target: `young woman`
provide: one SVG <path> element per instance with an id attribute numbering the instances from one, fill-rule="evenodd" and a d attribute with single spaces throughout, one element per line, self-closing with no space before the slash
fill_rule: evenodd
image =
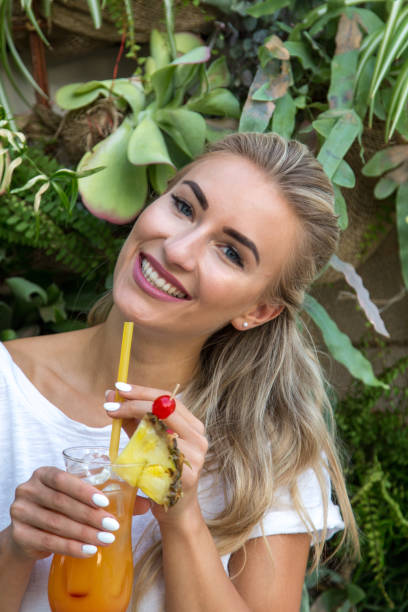
<path id="1" fill-rule="evenodd" d="M 152 612 L 267 611 L 293 612 L 299 609 L 302 587 L 311 543 L 318 561 L 325 540 L 341 528 L 357 544 L 356 529 L 328 422 L 330 412 L 316 355 L 300 333 L 297 315 L 306 289 L 334 252 L 338 235 L 332 189 L 318 162 L 303 145 L 272 134 L 235 134 L 211 146 L 209 151 L 177 175 L 167 191 L 140 214 L 119 256 L 115 270 L 113 294 L 98 304 L 91 316 L 93 325 L 83 331 L 16 340 L 1 347 L 1 443 L 2 453 L 0 584 L 7 611 L 46 612 L 48 571 L 51 552 L 85 556 L 84 545 L 102 546 L 98 536 L 109 509 L 98 508 L 92 501 L 95 488 L 62 471 L 61 449 L 80 444 L 108 445 L 112 418 L 124 418 L 124 441 L 156 397 L 182 384 L 175 412 L 165 421 L 178 435 L 178 445 L 192 466 L 182 472 L 183 498 L 167 512 L 141 498 L 136 502 L 134 527 L 137 538 L 134 597 L 129 609 Z M 124 402 L 115 406 L 112 391 L 116 373 L 123 321 L 135 323 L 128 386 L 119 385 Z M 331 481 L 341 510 L 331 501 Z"/>

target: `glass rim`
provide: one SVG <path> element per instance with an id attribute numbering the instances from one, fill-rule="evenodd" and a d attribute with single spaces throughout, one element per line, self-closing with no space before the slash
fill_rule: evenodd
<path id="1" fill-rule="evenodd" d="M 100 451 L 104 456 L 109 456 L 109 448 L 105 446 L 80 445 L 66 448 L 62 452 L 64 459 L 79 464 L 98 467 L 115 467 L 124 468 L 145 465 L 146 462 L 125 463 L 111 463 L 111 461 L 94 459 L 90 461 L 83 457 L 79 457 L 72 454 L 75 451 L 92 451 L 96 452 Z M 122 448 L 118 450 L 118 454 L 124 449 Z"/>

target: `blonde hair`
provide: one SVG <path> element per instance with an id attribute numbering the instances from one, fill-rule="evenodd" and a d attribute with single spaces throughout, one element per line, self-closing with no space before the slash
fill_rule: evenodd
<path id="1" fill-rule="evenodd" d="M 325 391 L 324 380 L 313 345 L 299 329 L 298 314 L 302 304 L 305 290 L 326 264 L 336 247 L 339 231 L 333 205 L 333 189 L 320 164 L 303 144 L 295 141 L 287 141 L 273 133 L 237 133 L 210 145 L 207 152 L 177 174 L 170 184 L 170 189 L 194 166 L 215 153 L 233 154 L 249 160 L 277 187 L 300 221 L 304 233 L 295 253 L 268 292 L 271 302 L 284 306 L 283 311 L 272 321 L 243 333 L 229 325 L 213 334 L 204 345 L 195 375 L 183 394 L 183 401 L 205 425 L 209 448 L 204 471 L 216 473 L 228 487 L 229 494 L 224 510 L 215 518 L 207 522 L 220 555 L 236 551 L 245 545 L 254 527 L 274 503 L 276 491 L 281 487 L 288 487 L 296 509 L 310 534 L 316 531 L 312 521 L 301 501 L 296 478 L 308 468 L 313 468 L 321 488 L 325 517 L 328 505 L 326 479 L 329 474 L 346 526 L 339 547 L 347 537 L 358 552 L 358 535 L 336 448 L 331 408 Z M 145 553 L 136 565 L 134 593 L 136 605 L 143 593 L 151 586 L 161 569 L 161 546 L 159 541 Z M 327 528 L 326 521 L 321 538 L 315 539 L 313 567 L 317 564 L 322 553 Z"/>

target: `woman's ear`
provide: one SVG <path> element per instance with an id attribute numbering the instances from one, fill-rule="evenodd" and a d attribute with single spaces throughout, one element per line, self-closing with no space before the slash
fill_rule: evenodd
<path id="1" fill-rule="evenodd" d="M 261 303 L 263 304 L 257 304 L 254 308 L 242 315 L 233 319 L 230 323 L 238 330 L 247 330 L 261 325 L 277 317 L 285 307 L 284 305 Z"/>

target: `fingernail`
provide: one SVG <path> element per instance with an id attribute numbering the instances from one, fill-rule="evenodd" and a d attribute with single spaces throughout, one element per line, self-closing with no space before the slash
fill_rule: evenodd
<path id="1" fill-rule="evenodd" d="M 97 547 L 93 545 L 85 544 L 82 547 L 82 552 L 87 555 L 94 555 L 97 551 Z"/>
<path id="2" fill-rule="evenodd" d="M 97 535 L 98 540 L 102 542 L 102 543 L 109 544 L 113 543 L 115 540 L 115 535 L 111 533 L 105 532 L 99 532 Z"/>
<path id="3" fill-rule="evenodd" d="M 109 500 L 105 495 L 97 493 L 96 493 L 92 496 L 92 500 L 94 504 L 100 507 L 105 507 L 109 505 Z"/>
<path id="4" fill-rule="evenodd" d="M 110 531 L 116 531 L 120 528 L 119 522 L 115 519 L 111 517 L 104 517 L 102 521 L 102 527 L 107 530 Z"/>
<path id="5" fill-rule="evenodd" d="M 132 387 L 130 384 L 123 382 L 117 382 L 116 381 L 115 386 L 119 391 L 127 392 L 131 391 Z"/>
<path id="6" fill-rule="evenodd" d="M 120 402 L 105 402 L 104 405 L 105 410 L 113 412 L 113 411 L 117 411 L 120 407 L 121 406 Z"/>
<path id="7" fill-rule="evenodd" d="M 107 400 L 110 393 L 112 390 L 109 389 L 105 391 L 105 397 Z"/>

